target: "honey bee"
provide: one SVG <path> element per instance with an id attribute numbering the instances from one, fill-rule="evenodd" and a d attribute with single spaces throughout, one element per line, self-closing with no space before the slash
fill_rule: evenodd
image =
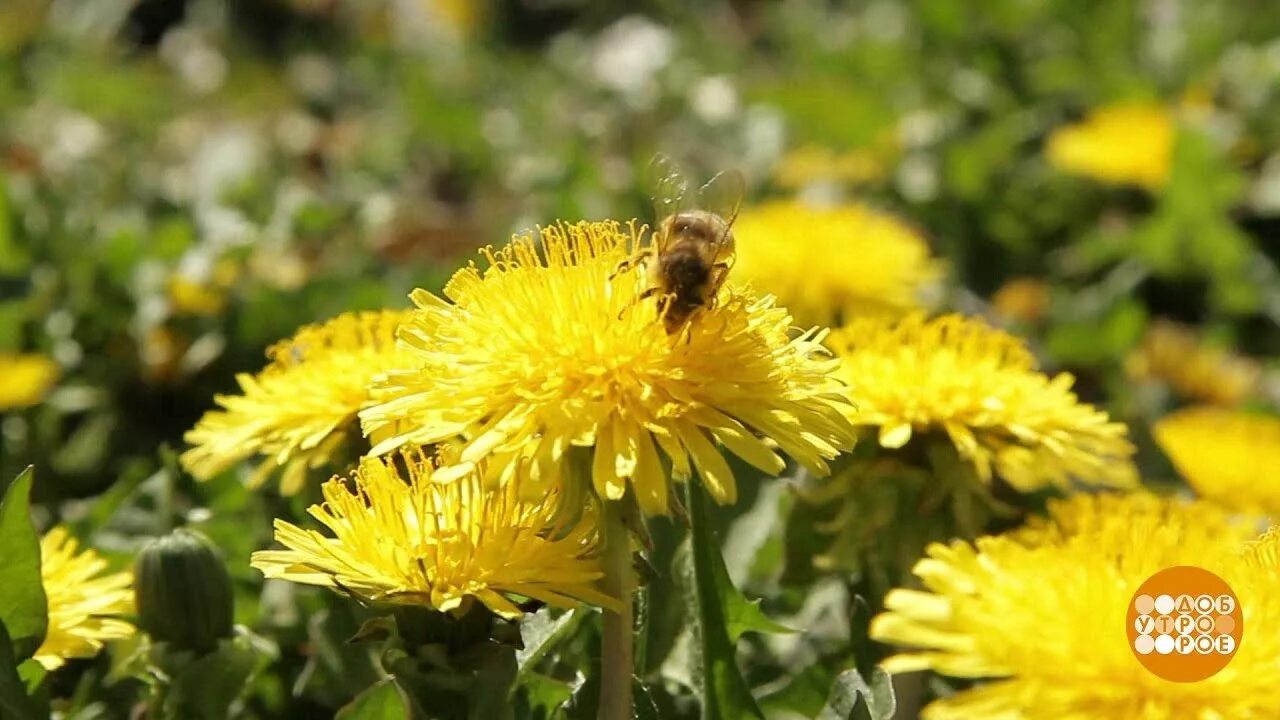
<path id="1" fill-rule="evenodd" d="M 654 180 L 653 197 L 656 217 L 660 219 L 647 247 L 639 257 L 623 263 L 643 262 L 649 285 L 638 298 L 659 297 L 659 308 L 667 334 L 676 334 L 699 309 L 714 307 L 718 293 L 734 263 L 735 242 L 732 230 L 745 190 L 745 181 L 741 172 L 734 170 L 719 173 L 692 195 L 689 191 L 689 183 L 673 162 L 659 154 L 650 164 L 651 176 Z"/>

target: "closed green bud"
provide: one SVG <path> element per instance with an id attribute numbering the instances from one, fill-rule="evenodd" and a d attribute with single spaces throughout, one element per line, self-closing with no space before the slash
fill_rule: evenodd
<path id="1" fill-rule="evenodd" d="M 140 625 L 154 640 L 168 643 L 173 648 L 205 653 L 216 648 L 219 640 L 232 635 L 234 604 L 230 578 L 219 551 L 203 534 L 180 528 L 163 537 L 152 540 L 140 551 L 135 562 L 135 583 L 136 607 Z"/>

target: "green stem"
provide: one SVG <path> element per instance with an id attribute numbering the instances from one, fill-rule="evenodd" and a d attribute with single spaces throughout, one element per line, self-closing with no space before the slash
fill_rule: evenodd
<path id="1" fill-rule="evenodd" d="M 735 662 L 734 641 L 728 634 L 724 592 L 734 592 L 711 526 L 706 490 L 693 479 L 686 482 L 686 506 L 690 528 L 690 547 L 693 573 L 692 582 L 696 608 L 695 630 L 701 674 L 702 720 L 737 720 L 748 717 L 759 718 L 763 717 L 752 696 L 749 688 Z"/>
<path id="2" fill-rule="evenodd" d="M 602 521 L 604 574 L 604 592 L 620 600 L 619 612 L 605 611 L 603 615 L 601 696 L 598 708 L 598 720 L 631 720 L 633 716 L 632 700 L 633 644 L 632 611 L 635 581 L 629 535 L 617 502 L 605 500 Z"/>

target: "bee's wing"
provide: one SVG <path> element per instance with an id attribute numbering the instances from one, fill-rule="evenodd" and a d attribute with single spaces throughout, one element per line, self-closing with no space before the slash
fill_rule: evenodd
<path id="1" fill-rule="evenodd" d="M 718 214 L 725 222 L 724 234 L 716 240 L 718 246 L 725 242 L 742 204 L 746 189 L 745 177 L 741 171 L 736 168 L 720 172 L 699 189 L 697 198 L 698 208 Z"/>
<path id="2" fill-rule="evenodd" d="M 655 225 L 661 223 L 664 219 L 685 209 L 690 200 L 689 183 L 677 164 L 667 156 L 660 153 L 654 156 L 648 166 L 646 179 L 653 204 Z"/>

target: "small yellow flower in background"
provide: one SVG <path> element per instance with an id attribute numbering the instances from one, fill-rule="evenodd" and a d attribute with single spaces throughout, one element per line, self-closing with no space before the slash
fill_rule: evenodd
<path id="1" fill-rule="evenodd" d="M 918 313 L 904 318 L 861 318 L 832 333 L 828 344 L 842 360 L 838 377 L 848 385 L 847 395 L 858 409 L 854 423 L 878 428 L 880 446 L 893 449 L 904 447 L 915 435 L 934 431 L 945 434 L 985 483 L 996 473 L 1018 490 L 1028 491 L 1049 486 L 1069 487 L 1074 482 L 1121 487 L 1133 486 L 1137 480 L 1131 457 L 1134 451 L 1124 424 L 1111 421 L 1106 413 L 1080 401 L 1072 391 L 1073 377 L 1065 373 L 1050 378 L 1038 370 L 1035 359 L 1019 339 L 975 319 L 952 314 L 929 320 Z"/>
<path id="2" fill-rule="evenodd" d="M 182 276 L 174 275 L 168 283 L 168 299 L 173 313 L 177 315 L 185 315 L 210 316 L 219 314 L 225 308 L 227 296 L 223 290 L 208 284 L 203 284 Z"/>
<path id="3" fill-rule="evenodd" d="M 1153 427 L 1153 436 L 1179 472 L 1199 495 L 1233 509 L 1280 516 L 1280 424 L 1280 418 L 1212 407 L 1201 406 L 1184 409 L 1161 419 Z"/>
<path id="4" fill-rule="evenodd" d="M 844 182 L 852 184 L 864 184 L 880 180 L 887 176 L 892 155 L 896 154 L 896 147 L 889 147 L 887 141 L 884 148 L 879 150 L 867 148 L 838 152 L 828 148 L 813 146 L 800 147 L 790 151 L 781 159 L 774 173 L 775 179 L 780 186 L 793 189 L 802 188 L 814 182 Z"/>
<path id="5" fill-rule="evenodd" d="M 48 627 L 46 637 L 33 658 L 47 670 L 54 670 L 62 666 L 67 659 L 92 657 L 100 651 L 107 640 L 126 638 L 135 632 L 134 626 L 113 616 L 133 612 L 132 578 L 128 572 L 103 574 L 107 567 L 106 561 L 92 549 L 79 550 L 77 541 L 62 527 L 54 527 L 41 539 L 41 573 L 48 606 Z"/>
<path id="6" fill-rule="evenodd" d="M 670 460 L 676 479 L 687 479 L 695 466 L 709 491 L 721 504 L 735 500 L 737 484 L 716 443 L 769 474 L 782 471 L 784 462 L 762 435 L 816 473 L 826 474 L 826 461 L 852 445 L 855 432 L 845 416 L 850 410 L 830 372 L 835 367 L 816 330 L 790 337 L 791 316 L 769 298 L 724 288 L 716 308 L 700 310 L 678 334 L 667 335 L 654 299 L 638 300 L 646 285 L 643 269 L 618 273 L 619 263 L 636 251 L 639 231 L 610 222 L 559 224 L 516 239 L 506 248 L 486 252 L 487 268 L 465 267 L 445 287 L 446 301 L 420 289 L 410 295 L 418 309 L 400 332 L 402 341 L 414 350 L 408 371 L 389 373 L 374 395 L 380 403 L 360 413 L 366 433 L 393 432 L 374 448 L 375 455 L 405 444 L 430 444 L 457 436 L 466 437 L 457 461 L 445 476 L 469 472 L 479 461 L 492 456 L 493 483 L 521 474 L 555 483 L 570 447 L 594 447 L 592 474 L 597 494 L 612 501 L 623 497 L 630 483 L 642 510 L 653 515 L 667 512 L 669 483 L 657 448 Z"/>
<path id="7" fill-rule="evenodd" d="M 1030 277 L 1014 277 L 1005 282 L 991 297 L 991 305 L 995 312 L 1005 318 L 1026 324 L 1036 323 L 1043 319 L 1047 313 L 1050 300 L 1050 290 L 1048 285 L 1042 278 Z"/>
<path id="8" fill-rule="evenodd" d="M 1117 184 L 1130 184 L 1156 189 L 1164 185 L 1169 175 L 1176 129 L 1175 117 L 1166 107 L 1153 104 L 1123 104 L 1096 109 L 1085 121 L 1055 130 L 1048 140 L 1046 152 L 1050 163 L 1062 171 Z"/>
<path id="9" fill-rule="evenodd" d="M 430 18 L 441 23 L 459 37 L 465 38 L 474 35 L 484 18 L 485 10 L 483 0 L 421 0 L 424 10 Z"/>
<path id="10" fill-rule="evenodd" d="M 1280 587 L 1275 536 L 1247 545 L 1254 532 L 1248 523 L 1233 523 L 1222 509 L 1207 503 L 1185 503 L 1144 494 L 1080 496 L 1050 504 L 1049 517 L 1009 534 L 931 547 L 914 569 L 925 590 L 894 589 L 885 599 L 887 611 L 874 619 L 869 633 L 879 641 L 915 649 L 890 657 L 882 665 L 892 673 L 932 669 L 944 675 L 991 681 L 931 703 L 921 715 L 926 720 L 1166 720 L 1170 718 L 1261 720 L 1280 716 L 1280 696 L 1273 691 L 1280 674 L 1280 634 L 1268 631 L 1280 622 Z M 1140 665 L 1128 644 L 1126 614 L 1135 590 L 1154 572 L 1176 565 L 1196 565 L 1222 576 L 1237 594 L 1247 619 L 1243 639 L 1231 663 L 1216 675 L 1194 684 L 1164 681 Z"/>
<path id="11" fill-rule="evenodd" d="M 1150 325 L 1140 345 L 1126 360 L 1126 372 L 1133 380 L 1156 380 L 1165 382 L 1180 396 L 1218 405 L 1239 405 L 1257 393 L 1263 373 L 1258 363 L 1246 357 L 1235 354 L 1225 348 L 1205 344 L 1193 328 L 1165 320 L 1157 320 Z"/>
<path id="12" fill-rule="evenodd" d="M 37 354 L 22 354 L 0 353 L 0 378 L 4 378 L 0 385 L 0 411 L 32 406 L 42 402 L 59 377 L 60 370 L 57 364 L 49 357 Z"/>
<path id="13" fill-rule="evenodd" d="M 774 201 L 741 211 L 733 229 L 737 244 L 737 258 L 731 282 L 749 283 L 757 289 L 774 294 L 800 321 L 824 324 L 843 316 L 878 313 L 899 313 L 919 307 L 921 291 L 940 276 L 938 263 L 931 258 L 928 245 L 920 233 L 904 222 L 888 214 L 857 204 L 821 207 L 798 201 Z"/>
<path id="14" fill-rule="evenodd" d="M 597 538 L 590 511 L 572 528 L 554 527 L 560 496 L 554 492 L 534 498 L 524 498 L 517 483 L 488 490 L 477 473 L 444 483 L 434 481 L 431 461 L 416 452 L 388 459 L 364 458 L 350 483 L 338 476 L 323 485 L 324 503 L 308 510 L 332 535 L 300 528 L 282 519 L 275 522 L 276 539 L 289 549 L 255 552 L 250 563 L 269 577 L 349 591 L 365 600 L 428 606 L 441 611 L 464 611 L 472 598 L 503 617 L 516 618 L 522 613 L 510 596 L 533 598 L 560 607 L 572 607 L 582 602 L 613 608 L 618 603 L 594 588 L 603 573 L 596 558 Z M 402 477 L 397 459 L 408 469 Z"/>
<path id="15" fill-rule="evenodd" d="M 198 479 L 207 479 L 253 455 L 265 455 L 250 481 L 256 487 L 276 468 L 283 468 L 281 493 L 294 494 L 303 487 L 308 470 L 321 467 L 336 456 L 356 426 L 356 413 L 368 403 L 370 383 L 376 375 L 406 363 L 406 355 L 396 346 L 395 333 L 408 311 L 384 311 L 344 314 L 323 323 L 308 326 L 268 349 L 269 365 L 255 376 L 245 373 L 236 376 L 243 394 L 216 396 L 220 409 L 208 411 L 184 439 L 193 446 L 182 455 L 182 465 Z"/>

